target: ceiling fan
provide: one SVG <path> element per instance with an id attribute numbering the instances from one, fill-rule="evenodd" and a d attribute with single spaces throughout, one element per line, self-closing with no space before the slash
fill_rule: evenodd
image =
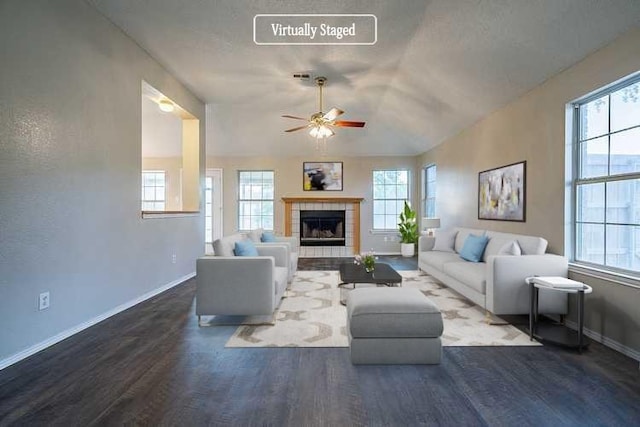
<path id="1" fill-rule="evenodd" d="M 312 115 L 309 119 L 288 115 L 284 115 L 281 117 L 307 121 L 309 124 L 285 130 L 285 132 L 292 132 L 308 128 L 311 136 L 317 138 L 325 138 L 335 135 L 331 127 L 357 127 L 361 128 L 365 126 L 365 122 L 355 121 L 336 120 L 336 118 L 344 113 L 344 111 L 334 107 L 330 109 L 327 113 L 323 113 L 323 87 L 327 81 L 327 77 L 316 77 L 315 81 L 319 89 L 319 112 Z"/>

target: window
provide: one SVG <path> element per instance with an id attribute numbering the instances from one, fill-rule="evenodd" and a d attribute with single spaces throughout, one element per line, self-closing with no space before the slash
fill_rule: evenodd
<path id="1" fill-rule="evenodd" d="M 608 268 L 639 272 L 640 268 L 640 78 L 622 83 L 576 104 L 575 113 L 577 156 L 574 180 L 574 203 L 575 207 L 574 252 L 573 257 L 576 261 L 604 266 Z"/>
<path id="2" fill-rule="evenodd" d="M 424 188 L 423 189 L 423 217 L 432 218 L 436 218 L 436 165 L 431 165 L 424 168 L 423 175 Z"/>
<path id="3" fill-rule="evenodd" d="M 166 188 L 165 171 L 157 170 L 142 171 L 142 211 L 161 211 L 165 210 L 165 192 Z"/>
<path id="4" fill-rule="evenodd" d="M 273 230 L 274 218 L 274 171 L 239 171 L 239 201 L 238 218 L 239 230 L 246 231 L 258 228 L 263 228 L 266 230 Z"/>
<path id="5" fill-rule="evenodd" d="M 373 172 L 373 228 L 376 230 L 398 230 L 399 214 L 403 211 L 404 201 L 409 202 L 409 185 L 408 181 L 409 175 L 409 170 L 378 170 Z"/>

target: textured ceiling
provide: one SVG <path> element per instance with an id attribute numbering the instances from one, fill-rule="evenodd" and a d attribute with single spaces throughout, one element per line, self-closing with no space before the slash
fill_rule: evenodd
<path id="1" fill-rule="evenodd" d="M 317 111 L 317 93 L 312 83 L 296 82 L 290 75 L 296 70 L 328 77 L 325 93 L 325 108 L 337 106 L 346 111 L 342 119 L 367 121 L 365 129 L 338 128 L 329 145 L 329 155 L 414 155 L 424 152 L 591 53 L 640 23 L 640 0 L 456 0 L 411 1 L 387 0 L 294 1 L 152 0 L 87 0 L 153 56 L 207 104 L 207 155 L 312 155 L 314 144 L 306 131 L 285 134 L 283 130 L 304 123 L 280 117 L 283 113 L 306 117 Z M 264 13 L 371 13 L 378 17 L 378 42 L 372 46 L 258 46 L 253 43 L 253 16 Z"/>

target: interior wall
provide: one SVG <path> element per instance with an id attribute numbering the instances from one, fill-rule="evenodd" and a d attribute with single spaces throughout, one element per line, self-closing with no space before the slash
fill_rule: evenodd
<path id="1" fill-rule="evenodd" d="M 0 151 L 0 198 L 2 205 L 0 217 L 0 325 L 0 361 L 9 359 L 45 341 L 194 272 L 196 259 L 204 249 L 204 219 L 202 214 L 190 217 L 159 219 L 142 219 L 140 214 L 141 172 L 141 80 L 145 80 L 200 118 L 201 183 L 204 175 L 204 105 L 135 43 L 83 0 L 37 1 L 8 0 L 0 3 Z M 38 294 L 50 291 L 51 308 L 38 312 Z"/>
<path id="2" fill-rule="evenodd" d="M 520 98 L 492 114 L 456 136 L 451 138 L 418 158 L 419 166 L 433 163 L 437 165 L 437 211 L 444 229 L 459 225 L 508 232 L 540 236 L 549 240 L 549 252 L 564 254 L 565 217 L 565 116 L 567 103 L 640 70 L 640 30 L 634 30 L 545 82 Z M 640 290 L 613 283 L 575 276 L 594 286 L 594 293 L 586 298 L 586 327 L 613 339 L 630 348 L 640 352 Z M 478 172 L 523 160 L 527 160 L 526 209 L 526 223 L 477 220 Z"/>
<path id="3" fill-rule="evenodd" d="M 183 161 L 182 157 L 172 157 L 168 158 L 142 158 L 142 170 L 160 170 L 165 171 L 165 210 L 170 211 L 178 211 L 182 210 L 182 180 L 181 175 Z"/>
<path id="4" fill-rule="evenodd" d="M 181 113 L 177 107 L 173 112 L 165 112 L 160 110 L 158 104 L 150 98 L 148 94 L 143 94 L 142 99 L 142 156 L 148 158 L 171 157 L 180 157 L 182 154 L 183 120 L 180 116 Z"/>
<path id="5" fill-rule="evenodd" d="M 418 201 L 419 177 L 415 172 L 415 157 L 348 157 L 342 158 L 329 156 L 325 159 L 313 159 L 314 146 L 310 139 L 309 145 L 311 154 L 307 157 L 276 158 L 272 157 L 220 157 L 210 156 L 207 160 L 207 168 L 222 168 L 224 185 L 223 218 L 225 235 L 237 232 L 238 224 L 237 216 L 238 178 L 238 170 L 275 170 L 275 195 L 274 232 L 284 234 L 284 204 L 281 197 L 361 197 L 365 199 L 361 205 L 361 250 L 366 251 L 371 249 L 379 253 L 400 253 L 400 246 L 397 233 L 376 233 L 372 231 L 373 226 L 372 201 L 372 170 L 397 169 L 407 169 L 411 171 L 411 195 L 413 206 L 417 206 Z M 303 191 L 303 176 L 302 169 L 304 161 L 343 161 L 343 191 Z"/>
<path id="6" fill-rule="evenodd" d="M 201 179 L 201 171 L 198 166 L 202 157 L 200 154 L 199 120 L 195 119 L 184 119 L 182 125 L 182 162 L 183 166 L 182 179 L 182 209 L 185 211 L 198 211 L 200 204 L 201 189 L 199 183 Z"/>

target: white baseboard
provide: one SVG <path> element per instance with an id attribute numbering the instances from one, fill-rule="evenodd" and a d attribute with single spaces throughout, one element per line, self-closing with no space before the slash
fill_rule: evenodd
<path id="1" fill-rule="evenodd" d="M 195 272 L 186 275 L 178 279 L 144 294 L 141 296 L 118 306 L 87 321 L 66 330 L 62 332 L 0 361 L 0 370 L 12 365 L 71 336 L 136 305 L 149 299 L 195 276 Z"/>
<path id="2" fill-rule="evenodd" d="M 619 352 L 640 362 L 640 351 L 635 350 L 624 345 L 610 338 L 605 336 L 600 333 L 585 327 L 583 330 L 584 335 L 598 342 Z M 565 325 L 572 329 L 577 330 L 577 323 L 571 320 L 565 319 Z"/>

